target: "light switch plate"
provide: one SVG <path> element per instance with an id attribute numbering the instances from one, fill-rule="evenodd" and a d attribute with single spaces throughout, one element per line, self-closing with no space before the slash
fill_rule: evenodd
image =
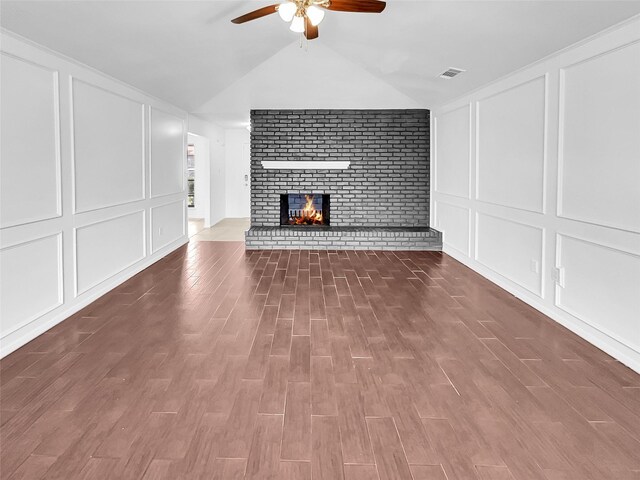
<path id="1" fill-rule="evenodd" d="M 531 259 L 530 264 L 530 270 L 534 273 L 538 274 L 539 272 L 539 262 L 535 259 Z"/>

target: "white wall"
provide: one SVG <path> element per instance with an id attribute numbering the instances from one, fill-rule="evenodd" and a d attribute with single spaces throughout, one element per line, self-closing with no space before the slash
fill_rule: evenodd
<path id="1" fill-rule="evenodd" d="M 209 186 L 210 192 L 209 197 L 210 207 L 211 225 L 215 224 L 226 217 L 226 176 L 225 153 L 225 134 L 224 129 L 214 124 L 205 121 L 193 115 L 189 115 L 189 132 L 209 140 L 209 169 L 210 181 Z"/>
<path id="2" fill-rule="evenodd" d="M 433 226 L 443 231 L 445 251 L 628 365 L 640 373 L 640 19 L 636 18 L 513 74 L 456 101 L 433 110 Z"/>
<path id="3" fill-rule="evenodd" d="M 359 62 L 353 62 L 322 42 L 309 45 L 309 50 L 299 47 L 298 42 L 293 42 L 264 61 L 199 107 L 195 112 L 203 117 L 216 121 L 225 128 L 241 128 L 242 124 L 248 122 L 250 109 L 357 109 L 361 108 L 380 109 L 424 108 L 424 106 L 361 66 Z M 305 79 L 302 81 L 289 81 L 284 79 Z"/>
<path id="4" fill-rule="evenodd" d="M 226 216 L 230 218 L 237 218 L 250 217 L 250 134 L 246 128 L 232 129 L 225 130 L 225 153 L 226 175 L 226 190 L 227 194 L 226 203 Z M 245 176 L 248 176 L 249 180 L 245 181 Z"/>
<path id="5" fill-rule="evenodd" d="M 3 32 L 1 59 L 1 119 L 0 264 L 0 355 L 5 356 L 187 241 L 186 231 L 185 146 L 187 117 L 183 111 L 61 56 Z"/>

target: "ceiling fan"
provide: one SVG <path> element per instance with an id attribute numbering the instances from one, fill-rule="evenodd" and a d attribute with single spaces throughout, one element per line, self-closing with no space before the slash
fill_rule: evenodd
<path id="1" fill-rule="evenodd" d="M 240 24 L 278 12 L 281 18 L 287 22 L 291 22 L 290 30 L 297 33 L 303 33 L 309 41 L 318 37 L 318 25 L 324 19 L 325 9 L 334 11 L 368 13 L 379 13 L 385 10 L 386 2 L 378 0 L 288 0 L 283 3 L 267 6 L 243 15 L 232 20 L 232 23 Z"/>

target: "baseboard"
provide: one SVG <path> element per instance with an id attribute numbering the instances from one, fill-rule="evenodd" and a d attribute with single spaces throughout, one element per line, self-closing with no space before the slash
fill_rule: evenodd
<path id="1" fill-rule="evenodd" d="M 628 346 L 609 336 L 605 333 L 556 307 L 545 304 L 542 299 L 533 295 L 528 291 L 509 281 L 495 272 L 466 256 L 457 250 L 444 244 L 443 252 L 481 275 L 563 326 L 630 368 L 636 372 L 640 373 L 640 353 Z"/>
<path id="2" fill-rule="evenodd" d="M 96 300 L 132 277 L 175 250 L 188 243 L 188 235 L 179 239 L 128 268 L 104 281 L 85 294 L 75 298 L 68 304 L 64 304 L 48 314 L 34 320 L 17 331 L 0 340 L 0 358 L 4 357 L 26 344 Z"/>

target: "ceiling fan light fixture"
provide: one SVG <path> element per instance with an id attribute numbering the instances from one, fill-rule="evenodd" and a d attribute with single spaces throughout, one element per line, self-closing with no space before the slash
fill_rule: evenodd
<path id="1" fill-rule="evenodd" d="M 297 7 L 295 3 L 287 1 L 283 3 L 278 6 L 278 13 L 281 19 L 287 22 L 291 22 L 294 17 L 297 11 Z"/>
<path id="2" fill-rule="evenodd" d="M 289 29 L 296 33 L 302 33 L 307 40 L 313 40 L 318 38 L 318 26 L 323 20 L 326 14 L 325 10 L 330 10 L 340 12 L 381 13 L 385 8 L 386 2 L 382 0 L 277 0 L 279 3 L 269 5 L 247 13 L 231 20 L 235 24 L 242 24 L 277 13 L 285 21 L 290 23 Z M 302 46 L 302 39 L 300 45 Z"/>
<path id="3" fill-rule="evenodd" d="M 295 16 L 292 21 L 290 26 L 290 30 L 297 33 L 303 33 L 305 30 L 305 24 L 304 17 L 300 16 Z"/>
<path id="4" fill-rule="evenodd" d="M 322 21 L 325 15 L 324 10 L 314 5 L 310 5 L 312 6 L 307 7 L 306 12 L 308 18 L 312 25 L 315 26 L 319 25 Z"/>

